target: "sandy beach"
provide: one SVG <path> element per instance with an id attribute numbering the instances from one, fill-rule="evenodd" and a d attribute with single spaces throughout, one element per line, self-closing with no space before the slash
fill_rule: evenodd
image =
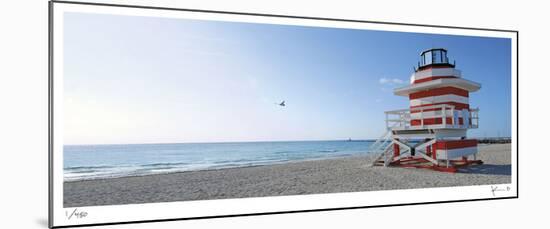
<path id="1" fill-rule="evenodd" d="M 340 158 L 251 167 L 175 173 L 143 176 L 68 182 L 64 182 L 64 207 L 73 207 L 146 203 L 233 198 L 310 194 L 400 189 L 478 185 L 511 183 L 511 144 L 506 144 L 479 145 L 480 152 L 477 158 L 485 161 L 483 165 L 472 166 L 462 169 L 456 174 L 419 169 L 371 167 L 369 162 L 373 158 L 365 156 L 356 156 Z"/>

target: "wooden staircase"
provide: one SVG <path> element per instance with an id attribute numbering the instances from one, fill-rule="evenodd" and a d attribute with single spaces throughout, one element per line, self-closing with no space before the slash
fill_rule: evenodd
<path id="1" fill-rule="evenodd" d="M 383 134 L 369 147 L 368 152 L 370 154 L 375 155 L 376 159 L 372 162 L 372 166 L 382 165 L 387 166 L 388 166 L 392 159 L 393 152 L 392 141 L 392 137 L 391 128 L 388 128 L 384 134 Z"/>

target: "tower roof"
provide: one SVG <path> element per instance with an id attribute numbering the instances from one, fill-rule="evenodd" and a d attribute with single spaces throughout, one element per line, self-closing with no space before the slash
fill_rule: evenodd
<path id="1" fill-rule="evenodd" d="M 463 89 L 471 92 L 475 92 L 481 88 L 481 84 L 468 80 L 461 78 L 443 78 L 420 83 L 410 85 L 394 89 L 394 94 L 401 96 L 407 96 L 412 93 L 429 89 L 441 87 L 450 86 Z"/>

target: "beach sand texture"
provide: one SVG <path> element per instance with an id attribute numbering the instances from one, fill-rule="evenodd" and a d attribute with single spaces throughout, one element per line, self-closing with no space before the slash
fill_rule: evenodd
<path id="1" fill-rule="evenodd" d="M 359 156 L 311 161 L 295 162 L 284 164 L 202 171 L 197 171 L 155 175 L 82 181 L 64 182 L 64 207 L 74 207 L 147 203 L 218 199 L 256 197 L 365 191 L 477 185 L 511 183 L 511 144 L 494 144 L 492 145 L 480 145 L 478 158 L 484 161 L 483 165 L 472 166 L 465 168 L 454 174 L 421 169 L 399 168 L 371 167 L 369 162 L 373 157 Z"/>

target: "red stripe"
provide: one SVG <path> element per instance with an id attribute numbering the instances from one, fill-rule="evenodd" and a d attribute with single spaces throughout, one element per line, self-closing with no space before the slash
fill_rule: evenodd
<path id="1" fill-rule="evenodd" d="M 427 119 L 423 119 L 424 125 L 435 125 L 442 124 L 442 118 L 425 118 Z M 413 119 L 410 121 L 410 125 L 413 126 L 419 126 L 423 123 L 421 123 L 421 119 Z M 448 117 L 447 119 L 446 117 L 446 124 L 451 125 L 452 123 L 452 118 Z M 463 120 L 460 116 L 458 119 L 458 124 L 461 125 L 463 124 Z"/>
<path id="2" fill-rule="evenodd" d="M 421 111 L 420 110 L 416 110 L 410 111 L 411 114 L 423 112 L 434 111 L 440 111 L 443 109 L 439 108 L 432 108 L 428 109 L 425 109 Z M 456 111 L 457 110 L 460 110 L 464 109 L 465 108 L 457 109 L 456 108 L 455 106 Z M 449 108 L 446 108 L 446 110 L 449 110 Z M 467 107 L 466 109 L 468 109 Z"/>
<path id="3" fill-rule="evenodd" d="M 478 143 L 476 139 L 466 139 L 464 140 L 455 140 L 437 141 L 435 144 L 438 150 L 439 149 L 447 150 L 452 149 L 457 149 L 462 148 L 473 147 L 477 146 L 477 142 Z"/>
<path id="4" fill-rule="evenodd" d="M 428 97 L 432 96 L 436 96 L 452 94 L 461 96 L 465 97 L 469 97 L 469 92 L 466 90 L 454 87 L 448 86 L 446 87 L 436 88 L 418 92 L 412 93 L 409 95 L 409 99 L 416 99 Z"/>
<path id="5" fill-rule="evenodd" d="M 431 77 L 424 78 L 417 80 L 416 79 L 413 83 L 413 84 L 425 82 L 439 79 L 446 78 L 458 78 L 455 76 L 433 76 Z"/>
<path id="6" fill-rule="evenodd" d="M 410 109 L 413 109 L 426 106 L 431 106 L 438 105 L 442 104 L 453 105 L 455 110 L 458 110 L 469 109 L 469 104 L 458 103 L 454 102 L 446 102 L 442 103 L 427 104 L 416 106 L 411 106 Z M 430 109 L 416 110 L 412 110 L 411 113 L 415 113 L 431 111 L 440 111 L 443 109 L 441 108 L 428 108 Z M 446 108 L 446 110 L 449 110 L 451 108 Z"/>
<path id="7" fill-rule="evenodd" d="M 444 65 L 443 66 L 439 65 L 432 65 L 430 66 L 424 66 L 420 68 L 422 69 L 417 72 L 419 72 L 431 69 L 438 68 L 452 68 L 452 67 Z"/>
<path id="8" fill-rule="evenodd" d="M 410 109 L 418 108 L 421 107 L 438 105 L 445 104 L 454 106 L 455 111 L 456 110 L 469 109 L 469 104 L 460 103 L 454 102 L 444 102 L 440 103 L 426 104 L 414 106 L 410 106 Z M 425 111 L 436 110 L 441 110 L 441 108 L 432 108 L 428 109 L 423 110 Z M 421 112 L 419 111 L 413 111 L 412 113 Z"/>

